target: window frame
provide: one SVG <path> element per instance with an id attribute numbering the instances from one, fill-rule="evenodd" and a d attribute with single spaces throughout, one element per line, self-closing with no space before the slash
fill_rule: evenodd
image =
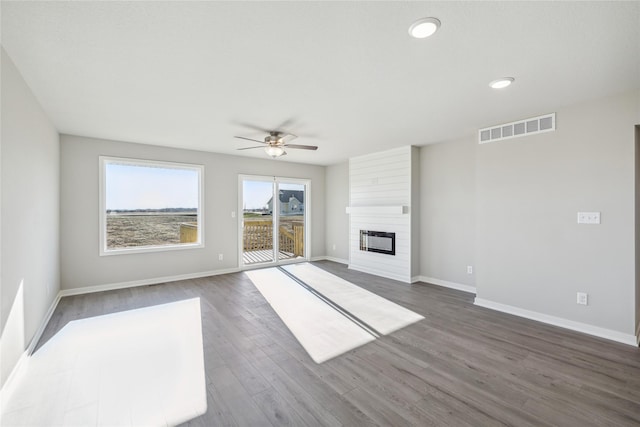
<path id="1" fill-rule="evenodd" d="M 199 164 L 183 163 L 155 160 L 107 156 L 99 156 L 99 255 L 104 256 L 158 252 L 205 248 L 204 235 L 205 237 L 204 228 L 204 165 Z M 106 200 L 106 164 L 113 163 L 135 166 L 150 167 L 158 167 L 168 169 L 184 169 L 197 171 L 198 175 L 198 207 L 197 211 L 198 233 L 198 241 L 194 243 L 142 246 L 112 249 L 107 249 L 107 223 Z"/>

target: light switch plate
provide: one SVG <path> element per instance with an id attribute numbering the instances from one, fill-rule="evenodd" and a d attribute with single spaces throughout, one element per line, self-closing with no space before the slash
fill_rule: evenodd
<path id="1" fill-rule="evenodd" d="M 600 224 L 600 212 L 578 212 L 577 216 L 577 220 L 578 224 Z"/>

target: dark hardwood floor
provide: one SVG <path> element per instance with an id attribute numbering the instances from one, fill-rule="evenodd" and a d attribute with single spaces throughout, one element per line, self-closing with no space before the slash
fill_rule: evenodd
<path id="1" fill-rule="evenodd" d="M 63 298 L 44 333 L 40 346 L 71 320 L 195 297 L 201 297 L 204 355 L 207 380 L 208 413 L 187 423 L 197 426 L 237 425 L 242 426 L 366 425 L 539 426 L 640 426 L 640 349 L 474 306 L 472 294 L 425 284 L 409 285 L 349 270 L 343 265 L 330 262 L 318 262 L 314 264 L 423 315 L 426 319 L 320 365 L 313 362 L 246 276 L 240 273 Z"/>

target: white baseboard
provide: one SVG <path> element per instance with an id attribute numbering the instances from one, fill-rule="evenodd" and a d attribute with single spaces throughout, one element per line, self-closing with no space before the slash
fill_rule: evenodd
<path id="1" fill-rule="evenodd" d="M 239 268 L 231 268 L 230 269 L 226 269 L 170 276 L 159 277 L 125 282 L 98 285 L 80 288 L 67 289 L 60 291 L 60 296 L 71 296 L 106 291 L 128 288 L 155 284 L 171 282 L 218 275 L 233 273 L 241 271 Z"/>
<path id="2" fill-rule="evenodd" d="M 640 347 L 640 322 L 639 322 L 636 329 L 636 345 Z"/>
<path id="3" fill-rule="evenodd" d="M 30 343 L 27 348 L 27 352 L 29 356 L 34 352 L 38 342 L 42 336 L 47 325 L 59 303 L 61 298 L 61 292 L 58 292 L 41 323 Z"/>
<path id="4" fill-rule="evenodd" d="M 352 265 L 348 265 L 349 269 L 353 270 L 386 278 L 393 280 L 399 281 L 405 283 L 411 283 L 411 278 L 397 275 L 390 274 L 382 271 L 372 270 L 356 267 Z"/>
<path id="5" fill-rule="evenodd" d="M 159 277 L 123 282 L 98 285 L 80 288 L 66 289 L 61 291 L 59 297 L 78 295 L 113 290 L 164 283 L 197 278 L 226 274 L 243 271 L 239 268 L 226 269 L 170 276 Z M 324 256 L 312 257 L 310 261 L 328 260 L 344 264 L 348 264 L 348 260 Z M 262 268 L 265 266 L 259 266 L 256 268 Z"/>
<path id="6" fill-rule="evenodd" d="M 6 407 L 7 400 L 16 384 L 18 379 L 22 375 L 22 370 L 27 360 L 33 353 L 39 341 L 61 298 L 60 292 L 59 291 L 54 299 L 29 344 L 18 360 L 16 364 L 7 378 L 0 391 L 0 408 Z"/>
<path id="7" fill-rule="evenodd" d="M 591 335 L 634 346 L 638 346 L 637 337 L 630 334 L 627 334 L 616 331 L 566 319 L 524 309 L 476 297 L 474 303 L 475 305 L 503 312 L 549 324 Z"/>
<path id="8" fill-rule="evenodd" d="M 471 293 L 476 294 L 476 287 L 474 286 L 461 284 L 457 283 L 430 277 L 424 276 L 417 276 L 413 282 L 418 281 L 436 285 L 439 286 L 453 289 Z"/>

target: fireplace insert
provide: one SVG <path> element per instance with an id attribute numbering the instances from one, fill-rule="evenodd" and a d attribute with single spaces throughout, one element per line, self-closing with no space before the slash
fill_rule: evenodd
<path id="1" fill-rule="evenodd" d="M 360 250 L 391 255 L 395 255 L 395 233 L 387 232 L 364 230 L 360 230 Z"/>

